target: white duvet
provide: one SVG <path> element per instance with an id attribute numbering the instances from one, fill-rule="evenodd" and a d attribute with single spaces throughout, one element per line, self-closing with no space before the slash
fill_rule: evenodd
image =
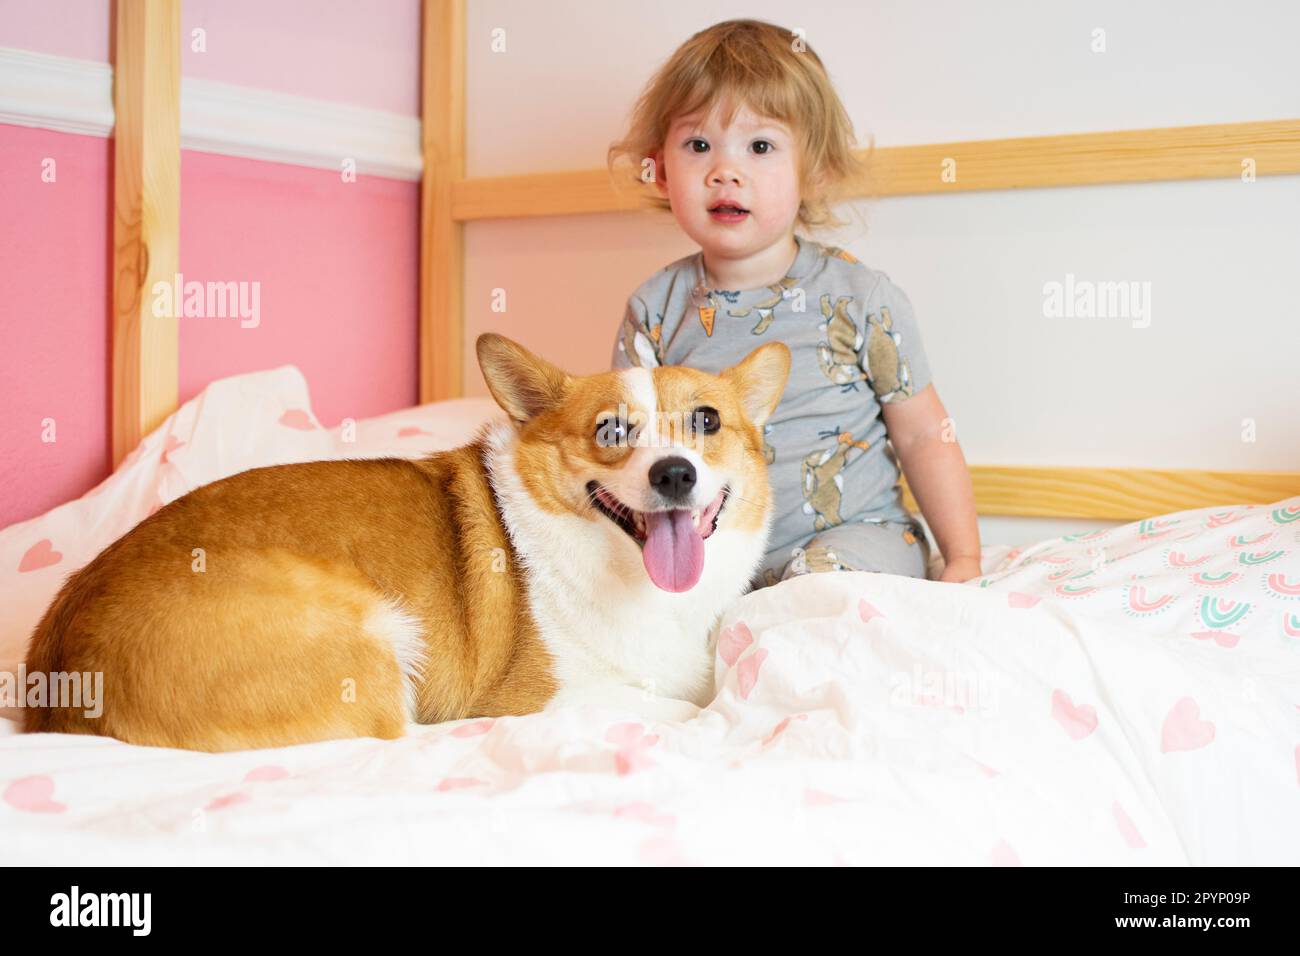
<path id="1" fill-rule="evenodd" d="M 20 734 L 0 719 L 0 842 L 7 863 L 111 863 L 1120 864 L 1297 864 L 1300 854 L 1300 497 L 1271 506 L 1207 509 L 985 555 L 985 576 L 962 586 L 857 572 L 809 575 L 742 597 L 718 625 L 717 699 L 690 723 L 657 723 L 590 707 L 529 716 L 412 727 L 399 741 L 354 740 L 214 756 L 138 747 L 99 737 Z M 357 424 L 355 442 L 316 427 L 297 371 L 286 369 L 219 382 L 181 410 L 93 495 L 0 533 L 0 660 L 20 660 L 26 635 L 62 579 L 154 506 L 218 476 L 275 460 L 422 452 L 463 442 L 489 409 L 474 401 L 428 406 Z"/>

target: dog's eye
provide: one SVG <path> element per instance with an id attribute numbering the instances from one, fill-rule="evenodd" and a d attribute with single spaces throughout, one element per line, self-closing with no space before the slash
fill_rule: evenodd
<path id="1" fill-rule="evenodd" d="M 602 447 L 612 447 L 621 446 L 628 443 L 628 426 L 626 421 L 614 416 L 608 416 L 598 421 L 595 432 L 596 443 Z"/>
<path id="2" fill-rule="evenodd" d="M 692 415 L 692 426 L 695 431 L 704 434 L 714 434 L 720 429 L 721 425 L 719 413 L 715 408 L 706 406 L 695 409 Z"/>

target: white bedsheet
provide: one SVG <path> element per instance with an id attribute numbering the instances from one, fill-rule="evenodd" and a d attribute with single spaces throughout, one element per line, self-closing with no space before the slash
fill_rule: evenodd
<path id="1" fill-rule="evenodd" d="M 986 555 L 984 577 L 960 586 L 866 573 L 809 575 L 742 597 L 719 624 L 716 699 L 695 721 L 665 725 L 593 708 L 417 727 L 399 741 L 352 740 L 265 751 L 210 755 L 131 746 L 102 737 L 17 734 L 0 720 L 0 842 L 10 863 L 423 863 L 1300 864 L 1300 497 L 1269 507 L 1208 509 Z M 211 406 L 180 432 L 192 458 L 168 452 L 165 426 L 139 456 L 201 483 L 211 441 L 229 441 Z M 432 431 L 437 405 L 392 416 L 372 437 L 398 427 Z M 0 531 L 0 596 L 12 600 L 14 542 Z M 258 456 L 277 433 L 246 416 L 238 428 Z M 117 508 L 131 506 L 115 486 L 100 493 Z M 447 446 L 467 438 L 478 421 L 462 421 Z M 132 491 L 147 510 L 148 482 L 138 475 Z M 263 417 L 277 424 L 285 411 L 268 398 Z M 54 526 L 39 520 L 18 527 L 26 537 Z M 87 530 L 114 523 L 89 509 Z M 21 616 L 5 610 L 6 640 Z M 71 537 L 57 548 L 81 556 Z"/>

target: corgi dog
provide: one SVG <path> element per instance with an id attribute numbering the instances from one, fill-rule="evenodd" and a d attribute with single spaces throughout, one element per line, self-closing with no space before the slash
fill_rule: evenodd
<path id="1" fill-rule="evenodd" d="M 477 356 L 490 392 L 509 418 L 486 423 L 468 445 L 422 458 L 314 462 L 253 469 L 200 487 L 155 512 L 67 580 L 33 633 L 27 672 L 101 672 L 103 677 L 102 713 L 94 720 L 75 707 L 26 708 L 25 731 L 102 734 L 135 744 L 215 751 L 284 746 L 345 737 L 398 738 L 408 723 L 513 715 L 584 702 L 619 707 L 653 719 L 688 719 L 713 691 L 711 632 L 722 610 L 745 591 L 764 554 L 772 515 L 761 428 L 778 403 L 791 367 L 788 347 L 770 342 L 716 376 L 685 367 L 637 368 L 576 378 L 501 336 L 487 333 L 477 340 Z"/>

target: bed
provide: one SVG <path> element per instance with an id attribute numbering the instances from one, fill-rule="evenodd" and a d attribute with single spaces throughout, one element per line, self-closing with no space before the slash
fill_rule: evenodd
<path id="1" fill-rule="evenodd" d="M 856 572 L 807 575 L 740 597 L 716 625 L 716 699 L 689 723 L 653 723 L 598 708 L 411 727 L 400 741 L 350 740 L 275 750 L 212 755 L 138 747 L 101 737 L 17 734 L 14 707 L 0 721 L 0 836 L 8 864 L 722 863 L 1047 865 L 1286 864 L 1300 853 L 1300 473 L 973 464 L 978 513 L 1125 523 L 983 551 L 981 576 L 961 585 Z M 415 456 L 464 443 L 497 408 L 464 394 L 463 225 L 501 218 L 617 213 L 637 203 L 612 187 L 604 168 L 473 179 L 465 177 L 465 0 L 424 0 L 419 406 L 374 419 L 321 428 L 301 373 L 292 366 L 222 379 L 177 407 L 177 320 L 153 315 L 145 290 L 179 272 L 179 3 L 119 0 L 115 28 L 112 475 L 80 498 L 0 532 L 0 673 L 18 670 L 31 629 L 65 577 L 158 507 L 209 481 L 259 465 L 340 457 Z M 874 179 L 845 198 L 1242 176 L 1242 156 L 1258 161 L 1259 176 L 1300 173 L 1300 120 L 1281 120 L 891 147 L 873 151 Z M 954 158 L 963 164 L 959 184 L 936 173 Z"/>
<path id="2" fill-rule="evenodd" d="M 739 598 L 716 627 L 716 699 L 692 722 L 658 724 L 595 708 L 411 727 L 397 742 L 366 739 L 217 755 L 139 747 L 96 736 L 20 735 L 11 719 L 0 720 L 0 833 L 9 863 L 148 864 L 504 863 L 703 864 L 1282 864 L 1300 854 L 1300 496 L 1266 505 L 1203 508 L 983 553 L 983 575 L 962 585 L 860 572 L 805 575 Z M 286 367 L 217 381 L 172 415 L 106 481 L 77 500 L 0 533 L 0 670 L 15 670 L 31 628 L 66 574 L 161 505 L 208 481 L 258 465 L 338 457 L 416 456 L 462 444 L 498 409 L 481 398 L 437 402 L 332 429 L 319 427 L 300 371 Z"/>

